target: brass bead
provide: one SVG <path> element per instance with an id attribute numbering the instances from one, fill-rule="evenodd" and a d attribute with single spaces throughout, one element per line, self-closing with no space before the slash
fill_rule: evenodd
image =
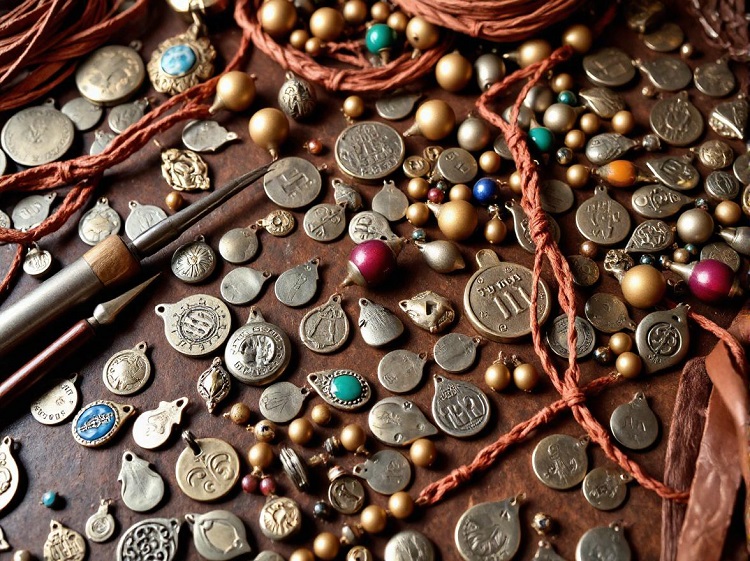
<path id="1" fill-rule="evenodd" d="M 262 470 L 267 469 L 272 463 L 274 459 L 274 453 L 272 448 L 267 442 L 258 442 L 249 449 L 248 454 L 248 461 L 252 467 L 261 469 Z"/>
<path id="2" fill-rule="evenodd" d="M 326 404 L 321 403 L 314 406 L 311 412 L 311 418 L 313 422 L 321 426 L 325 426 L 329 424 L 332 418 L 332 412 L 329 406 Z"/>
<path id="3" fill-rule="evenodd" d="M 632 352 L 628 351 L 618 355 L 615 364 L 615 369 L 619 374 L 628 379 L 636 378 L 641 373 L 642 367 L 642 361 L 640 356 Z"/>
<path id="4" fill-rule="evenodd" d="M 531 392 L 538 384 L 540 380 L 540 376 L 538 371 L 534 365 L 527 363 L 514 367 L 513 374 L 513 380 L 516 387 L 526 392 Z"/>
<path id="5" fill-rule="evenodd" d="M 304 548 L 299 548 L 292 552 L 289 558 L 289 561 L 315 561 L 315 556 L 313 552 L 308 549 Z"/>
<path id="6" fill-rule="evenodd" d="M 456 122 L 455 112 L 449 104 L 443 100 L 433 99 L 425 102 L 420 105 L 416 112 L 414 125 L 404 132 L 405 136 L 420 134 L 429 140 L 440 140 L 446 137 L 454 130 Z"/>
<path id="7" fill-rule="evenodd" d="M 625 352 L 629 352 L 632 348 L 633 344 L 633 340 L 629 334 L 622 332 L 618 332 L 613 334 L 610 338 L 608 345 L 611 351 L 618 356 Z"/>
<path id="8" fill-rule="evenodd" d="M 314 435 L 314 428 L 312 424 L 308 419 L 302 417 L 296 419 L 291 422 L 288 428 L 288 436 L 295 444 L 304 445 L 308 444 Z"/>
<path id="9" fill-rule="evenodd" d="M 579 54 L 583 54 L 589 51 L 593 42 L 593 35 L 590 28 L 582 24 L 575 24 L 565 30 L 563 33 L 561 41 L 563 45 L 569 45 Z"/>
<path id="10" fill-rule="evenodd" d="M 573 78 L 570 74 L 566 73 L 561 73 L 554 76 L 550 82 L 550 86 L 555 93 L 559 93 L 563 91 L 569 90 L 573 90 L 575 83 Z"/>
<path id="11" fill-rule="evenodd" d="M 714 217 L 719 224 L 723 226 L 732 226 L 738 223 L 742 217 L 742 208 L 735 201 L 727 200 L 723 200 L 714 208 Z"/>
<path id="12" fill-rule="evenodd" d="M 497 362 L 490 365 L 485 372 L 484 378 L 485 382 L 489 388 L 496 392 L 505 390 L 509 385 L 512 379 L 512 375 L 508 367 L 501 362 Z"/>
<path id="13" fill-rule="evenodd" d="M 713 235 L 714 229 L 714 222 L 711 214 L 701 208 L 694 208 L 684 211 L 677 220 L 676 227 L 677 234 L 684 242 L 696 244 L 700 245 L 704 243 Z"/>
<path id="14" fill-rule="evenodd" d="M 621 288 L 624 298 L 630 305 L 641 309 L 650 308 L 659 303 L 662 299 L 666 290 L 666 280 L 660 271 L 650 265 L 636 265 L 627 271 L 622 278 L 621 283 Z"/>
<path id="15" fill-rule="evenodd" d="M 434 442 L 425 438 L 420 438 L 413 442 L 409 452 L 412 463 L 416 466 L 426 468 L 431 466 L 434 462 L 437 456 L 437 451 Z"/>
<path id="16" fill-rule="evenodd" d="M 543 39 L 533 39 L 525 42 L 519 46 L 517 53 L 517 62 L 520 67 L 524 68 L 533 64 L 541 61 L 549 57 L 552 51 L 550 43 Z"/>
<path id="17" fill-rule="evenodd" d="M 306 30 L 302 29 L 297 29 L 291 33 L 289 40 L 290 44 L 296 49 L 300 50 L 304 50 L 307 42 L 310 38 L 309 34 Z"/>
<path id="18" fill-rule="evenodd" d="M 342 11 L 345 21 L 351 25 L 360 25 L 364 23 L 368 16 L 368 8 L 366 3 L 362 0 L 347 0 L 343 5 Z"/>
<path id="19" fill-rule="evenodd" d="M 614 114 L 611 120 L 611 125 L 614 132 L 624 135 L 627 135 L 632 132 L 636 124 L 635 118 L 631 112 L 626 110 L 621 110 Z"/>
<path id="20" fill-rule="evenodd" d="M 381 23 L 385 23 L 388 19 L 391 13 L 391 9 L 390 5 L 386 2 L 382 1 L 378 1 L 373 4 L 370 10 L 370 15 L 372 19 L 376 22 Z"/>
<path id="21" fill-rule="evenodd" d="M 687 59 L 691 58 L 695 53 L 695 48 L 691 43 L 687 42 L 680 46 L 679 52 L 681 57 Z"/>
<path id="22" fill-rule="evenodd" d="M 484 235 L 486 240 L 493 245 L 502 243 L 507 235 L 507 227 L 503 221 L 498 217 L 493 217 L 485 224 Z"/>
<path id="23" fill-rule="evenodd" d="M 502 160 L 499 154 L 493 151 L 485 151 L 479 156 L 478 162 L 480 169 L 487 174 L 494 174 L 498 172 L 501 166 Z"/>
<path id="24" fill-rule="evenodd" d="M 268 0 L 260 6 L 258 17 L 261 26 L 264 31 L 275 38 L 283 38 L 293 30 L 297 22 L 297 13 L 293 3 L 287 0 Z"/>
<path id="25" fill-rule="evenodd" d="M 264 419 L 255 424 L 252 430 L 257 441 L 267 443 L 274 440 L 276 433 L 276 425 L 270 420 Z"/>
<path id="26" fill-rule="evenodd" d="M 413 48 L 423 51 L 431 48 L 436 45 L 439 39 L 439 31 L 438 27 L 420 17 L 412 17 L 406 27 L 406 38 Z"/>
<path id="27" fill-rule="evenodd" d="M 473 193 L 471 188 L 464 184 L 457 184 L 452 186 L 448 194 L 450 201 L 457 200 L 471 201 L 473 197 Z"/>
<path id="28" fill-rule="evenodd" d="M 586 113 L 580 116 L 579 122 L 579 126 L 582 131 L 586 134 L 590 136 L 597 133 L 600 127 L 600 119 L 596 114 L 592 113 Z"/>
<path id="29" fill-rule="evenodd" d="M 415 505 L 414 501 L 408 493 L 401 491 L 390 496 L 388 502 L 388 509 L 393 516 L 397 519 L 406 519 L 413 513 Z"/>
<path id="30" fill-rule="evenodd" d="M 672 260 L 676 263 L 683 264 L 687 264 L 690 260 L 690 253 L 686 249 L 682 248 L 676 248 L 673 252 Z"/>
<path id="31" fill-rule="evenodd" d="M 240 425 L 247 424 L 250 419 L 251 415 L 251 410 L 246 404 L 242 403 L 236 403 L 232 405 L 232 406 L 228 414 L 229 419 L 235 424 Z"/>
<path id="32" fill-rule="evenodd" d="M 363 99 L 359 96 L 355 95 L 351 95 L 346 98 L 343 103 L 342 108 L 344 115 L 352 119 L 355 119 L 361 117 L 365 109 L 365 104 Z"/>
<path id="33" fill-rule="evenodd" d="M 411 178 L 407 186 L 407 193 L 412 199 L 419 200 L 424 200 L 427 196 L 430 186 L 429 182 L 423 177 Z"/>
<path id="34" fill-rule="evenodd" d="M 355 452 L 366 443 L 366 434 L 364 430 L 360 425 L 354 424 L 349 424 L 344 427 L 341 432 L 339 438 L 344 448 L 350 452 Z"/>
<path id="35" fill-rule="evenodd" d="M 338 537 L 334 534 L 330 532 L 322 532 L 315 537 L 313 545 L 313 549 L 315 556 L 323 561 L 333 561 L 338 555 L 340 547 L 340 542 Z"/>
<path id="36" fill-rule="evenodd" d="M 273 158 L 277 158 L 280 145 L 286 140 L 289 132 L 289 123 L 287 118 L 281 110 L 274 108 L 265 108 L 258 111 L 251 117 L 248 127 L 250 136 L 254 143 L 260 147 L 270 152 Z"/>
<path id="37" fill-rule="evenodd" d="M 474 232 L 478 224 L 478 216 L 476 208 L 469 202 L 462 200 L 452 200 L 441 205 L 437 218 L 439 230 L 450 240 L 457 241 L 462 241 L 468 239 Z"/>
<path id="38" fill-rule="evenodd" d="M 522 179 L 521 175 L 519 171 L 514 171 L 509 177 L 508 184 L 512 192 L 516 195 L 521 195 L 523 186 L 522 183 Z"/>
<path id="39" fill-rule="evenodd" d="M 319 38 L 323 41 L 336 41 L 341 35 L 345 26 L 345 22 L 343 14 L 339 11 L 330 7 L 317 8 L 310 17 L 309 22 L 310 33 L 315 37 Z"/>
<path id="40" fill-rule="evenodd" d="M 412 204 L 407 208 L 406 215 L 406 219 L 414 226 L 419 228 L 423 226 L 428 222 L 431 215 L 430 209 L 422 202 L 417 202 Z"/>
<path id="41" fill-rule="evenodd" d="M 360 515 L 360 524 L 365 531 L 372 534 L 376 534 L 381 532 L 385 529 L 387 522 L 387 511 L 378 505 L 371 504 L 363 509 Z"/>
<path id="42" fill-rule="evenodd" d="M 307 54 L 313 57 L 319 56 L 322 51 L 322 42 L 320 38 L 312 37 L 305 42 L 304 49 Z"/>
<path id="43" fill-rule="evenodd" d="M 165 198 L 165 203 L 168 208 L 173 212 L 178 211 L 182 207 L 184 203 L 184 199 L 180 192 L 174 191 L 170 191 Z"/>
<path id="44" fill-rule="evenodd" d="M 577 189 L 584 188 L 588 183 L 590 176 L 590 170 L 586 166 L 579 164 L 575 164 L 566 169 L 566 180 L 572 189 Z"/>
<path id="45" fill-rule="evenodd" d="M 249 108 L 255 98 L 256 92 L 255 79 L 251 76 L 244 72 L 238 71 L 232 71 L 222 75 L 217 82 L 216 89 L 216 97 L 211 109 L 212 114 L 220 108 L 225 108 L 231 111 L 243 111 Z"/>
<path id="46" fill-rule="evenodd" d="M 398 33 L 404 33 L 409 21 L 409 17 L 405 13 L 400 11 L 392 12 L 387 19 L 387 25 L 392 29 Z"/>
<path id="47" fill-rule="evenodd" d="M 572 129 L 565 134 L 564 141 L 565 146 L 575 151 L 580 151 L 584 149 L 586 142 L 586 135 L 582 130 L 578 129 Z"/>
<path id="48" fill-rule="evenodd" d="M 597 257 L 599 250 L 599 246 L 595 242 L 588 240 L 581 243 L 579 250 L 580 255 L 593 259 Z"/>
<path id="49" fill-rule="evenodd" d="M 435 69 L 435 77 L 440 87 L 449 92 L 455 93 L 464 89 L 471 80 L 473 73 L 473 67 L 470 61 L 463 56 L 457 51 L 442 56 L 437 63 Z"/>

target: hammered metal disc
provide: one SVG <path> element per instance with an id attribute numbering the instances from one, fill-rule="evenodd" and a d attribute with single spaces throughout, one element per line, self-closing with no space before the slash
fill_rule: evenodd
<path id="1" fill-rule="evenodd" d="M 44 105 L 24 109 L 12 115 L 4 125 L 0 134 L 0 140 L 3 150 L 12 160 L 21 165 L 31 167 L 46 164 L 62 158 L 72 146 L 75 134 L 75 128 L 72 121 L 60 111 L 51 106 Z"/>
<path id="2" fill-rule="evenodd" d="M 542 483 L 551 488 L 560 490 L 568 489 L 577 485 L 583 481 L 588 467 L 588 460 L 586 452 L 587 439 L 577 439 L 567 435 L 550 435 L 542 440 L 535 447 L 532 457 L 532 466 L 535 474 Z"/>
<path id="3" fill-rule="evenodd" d="M 206 294 L 195 294 L 187 297 L 174 304 L 158 304 L 155 308 L 155 313 L 163 318 L 165 326 L 165 335 L 170 345 L 180 353 L 189 356 L 204 356 L 213 352 L 219 348 L 229 336 L 231 325 L 231 318 L 228 307 L 219 299 Z"/>
<path id="4" fill-rule="evenodd" d="M 563 358 L 568 358 L 569 352 L 567 339 L 568 335 L 568 315 L 562 314 L 553 320 L 547 332 L 546 339 L 547 343 L 552 351 L 557 355 Z M 594 328 L 586 319 L 576 316 L 575 319 L 575 328 L 577 336 L 576 349 L 576 358 L 580 359 L 593 352 L 596 344 L 596 338 Z"/>
<path id="5" fill-rule="evenodd" d="M 225 441 L 215 438 L 207 438 L 195 439 L 188 433 L 189 444 L 182 452 L 176 461 L 175 472 L 176 480 L 179 487 L 185 495 L 194 500 L 202 502 L 215 501 L 227 495 L 240 477 L 240 467 L 239 456 L 233 447 Z M 185 432 L 182 438 L 186 438 Z"/>
<path id="6" fill-rule="evenodd" d="M 336 141 L 334 149 L 336 163 L 341 171 L 352 178 L 364 181 L 376 181 L 384 178 L 397 170 L 403 162 L 405 151 L 405 146 L 400 134 L 390 126 L 373 121 L 357 123 L 348 127 L 342 131 Z"/>
<path id="7" fill-rule="evenodd" d="M 270 200 L 282 208 L 291 209 L 303 208 L 313 202 L 320 192 L 322 185 L 322 180 L 319 171 L 312 163 L 305 159 L 297 157 L 287 157 L 278 160 L 272 164 L 263 181 L 266 194 Z"/>

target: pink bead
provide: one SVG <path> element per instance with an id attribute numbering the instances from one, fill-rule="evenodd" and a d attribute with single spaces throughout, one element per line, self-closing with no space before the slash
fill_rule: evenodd
<path id="1" fill-rule="evenodd" d="M 392 249 L 384 242 L 377 239 L 373 239 L 362 243 L 356 246 L 350 254 L 349 260 L 358 270 L 368 285 L 376 285 L 385 281 L 393 272 L 396 268 L 396 257 Z"/>
<path id="2" fill-rule="evenodd" d="M 704 302 L 713 303 L 727 298 L 731 290 L 734 280 L 734 273 L 730 267 L 721 261 L 710 259 L 700 261 L 696 264 L 688 283 L 689 287 L 693 295 Z"/>
<path id="3" fill-rule="evenodd" d="M 428 190 L 427 198 L 430 202 L 438 204 L 442 203 L 445 197 L 445 193 L 443 190 L 436 187 L 434 187 Z"/>
<path id="4" fill-rule="evenodd" d="M 242 488 L 243 492 L 249 494 L 253 494 L 257 493 L 260 482 L 259 478 L 253 475 L 249 474 L 243 477 L 241 483 Z"/>
<path id="5" fill-rule="evenodd" d="M 263 495 L 266 496 L 273 494 L 276 490 L 276 483 L 274 478 L 270 476 L 266 476 L 261 479 L 260 484 L 260 490 Z"/>

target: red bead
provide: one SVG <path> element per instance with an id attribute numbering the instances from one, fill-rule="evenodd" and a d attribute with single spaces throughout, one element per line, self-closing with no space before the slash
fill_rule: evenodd
<path id="1" fill-rule="evenodd" d="M 445 197 L 445 192 L 437 187 L 434 187 L 429 190 L 427 195 L 427 199 L 431 202 L 438 204 L 442 203 Z"/>
<path id="2" fill-rule="evenodd" d="M 249 494 L 253 494 L 257 493 L 259 486 L 260 480 L 257 476 L 250 474 L 246 474 L 242 479 L 241 484 L 243 492 Z"/>
<path id="3" fill-rule="evenodd" d="M 732 289 L 734 281 L 734 272 L 729 266 L 719 260 L 708 259 L 697 262 L 688 281 L 689 288 L 694 296 L 705 302 L 711 303 L 720 301 L 728 297 Z"/>
<path id="4" fill-rule="evenodd" d="M 396 256 L 388 244 L 381 240 L 373 239 L 358 245 L 351 251 L 348 266 L 357 270 L 367 285 L 376 285 L 385 281 L 393 272 L 396 268 Z M 357 280 L 353 280 L 358 284 Z"/>
<path id="5" fill-rule="evenodd" d="M 267 496 L 275 493 L 276 489 L 276 483 L 274 478 L 270 476 L 266 476 L 261 479 L 260 484 L 260 492 L 265 496 Z"/>
<path id="6" fill-rule="evenodd" d="M 310 139 L 305 143 L 305 147 L 310 154 L 314 155 L 318 155 L 322 153 L 324 147 L 322 142 L 318 139 Z"/>

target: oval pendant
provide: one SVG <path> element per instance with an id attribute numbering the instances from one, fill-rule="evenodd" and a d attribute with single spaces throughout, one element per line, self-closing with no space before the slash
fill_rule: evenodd
<path id="1" fill-rule="evenodd" d="M 136 412 L 135 406 L 123 405 L 105 400 L 99 400 L 90 403 L 82 408 L 74 418 L 71 428 L 74 440 L 85 447 L 98 447 L 109 442 L 121 428 L 123 423 Z"/>
<path id="2" fill-rule="evenodd" d="M 434 396 L 432 402 L 432 414 L 436 424 L 446 434 L 459 438 L 467 438 L 475 435 L 482 431 L 488 423 L 490 418 L 490 404 L 486 395 L 476 386 L 468 382 L 452 380 L 436 375 L 434 379 Z"/>
<path id="3" fill-rule="evenodd" d="M 569 352 L 567 339 L 568 331 L 568 315 L 562 314 L 553 320 L 548 330 L 545 338 L 548 345 L 554 353 L 562 358 L 568 358 Z M 594 349 L 596 342 L 596 335 L 593 326 L 585 319 L 579 316 L 575 316 L 574 321 L 574 326 L 577 336 L 575 352 L 577 359 L 581 359 L 591 353 Z"/>
<path id="4" fill-rule="evenodd" d="M 151 374 L 151 364 L 145 353 L 149 347 L 142 341 L 132 348 L 120 351 L 113 355 L 105 364 L 103 368 L 103 381 L 108 390 L 116 395 L 126 396 L 134 394 L 141 390 L 149 381 Z"/>
<path id="5" fill-rule="evenodd" d="M 169 344 L 178 352 L 184 355 L 198 357 L 207 355 L 220 348 L 229 335 L 231 326 L 231 318 L 228 307 L 218 298 L 205 294 L 195 294 L 187 297 L 173 304 L 162 303 L 155 306 L 155 313 L 164 320 L 165 335 Z"/>
<path id="6" fill-rule="evenodd" d="M 673 245 L 674 241 L 674 233 L 671 227 L 666 222 L 656 219 L 644 221 L 635 228 L 625 248 L 627 252 L 644 253 L 660 253 L 665 251 Z"/>
<path id="7" fill-rule="evenodd" d="M 228 231 L 220 238 L 219 245 L 219 254 L 228 262 L 234 264 L 243 264 L 253 259 L 257 254 L 259 247 L 258 237 L 256 231 L 258 226 L 252 225 L 245 228 L 235 228 Z"/>
<path id="8" fill-rule="evenodd" d="M 588 459 L 586 453 L 586 448 L 589 442 L 588 437 L 577 439 L 567 435 L 555 434 L 541 440 L 534 449 L 532 457 L 532 466 L 535 474 L 541 482 L 552 489 L 561 490 L 568 489 L 577 485 L 583 481 L 588 467 Z"/>
<path id="9" fill-rule="evenodd" d="M 197 237 L 194 241 L 183 245 L 176 250 L 173 255 L 171 261 L 171 270 L 175 277 L 188 284 L 195 284 L 203 282 L 209 278 L 216 268 L 216 255 L 212 248 L 205 242 L 205 238 L 202 235 Z"/>
<path id="10" fill-rule="evenodd" d="M 79 222 L 78 229 L 79 236 L 82 241 L 87 244 L 93 246 L 110 236 L 118 233 L 122 224 L 119 214 L 110 206 L 106 197 L 101 197 L 97 202 L 95 206 L 85 213 Z"/>
<path id="11" fill-rule="evenodd" d="M 349 236 L 355 244 L 360 244 L 366 241 L 377 239 L 386 240 L 395 237 L 386 218 L 377 212 L 371 211 L 362 211 L 352 217 L 349 223 L 348 232 Z"/>
<path id="12" fill-rule="evenodd" d="M 124 504 L 133 511 L 141 513 L 154 509 L 163 499 L 165 488 L 164 482 L 160 475 L 149 467 L 149 462 L 139 457 L 127 449 L 123 454 L 121 469 L 117 479 L 122 483 L 121 496 Z"/>
<path id="13" fill-rule="evenodd" d="M 633 210 L 642 216 L 648 218 L 664 218 L 669 217 L 675 214 L 685 205 L 694 201 L 694 199 L 683 194 L 658 184 L 642 186 L 633 193 L 631 199 Z"/>
<path id="14" fill-rule="evenodd" d="M 202 399 L 204 400 L 209 413 L 213 413 L 216 406 L 219 403 L 228 395 L 231 388 L 231 378 L 227 372 L 223 367 L 221 358 L 217 357 L 213 359 L 211 366 L 201 373 L 197 382 L 197 390 Z"/>
<path id="15" fill-rule="evenodd" d="M 369 413 L 368 422 L 370 430 L 377 439 L 387 445 L 394 446 L 406 446 L 418 439 L 437 434 L 437 429 L 425 416 L 413 402 L 400 397 L 392 397 L 383 399 L 374 404 Z"/>
<path id="16" fill-rule="evenodd" d="M 80 396 L 75 383 L 78 377 L 74 375 L 71 379 L 60 381 L 33 402 L 30 407 L 31 413 L 35 420 L 44 425 L 55 425 L 63 422 L 70 418 L 76 411 L 79 401 Z"/>
<path id="17" fill-rule="evenodd" d="M 256 221 L 256 226 L 262 228 L 270 234 L 276 237 L 282 237 L 286 236 L 292 232 L 296 224 L 295 216 L 287 210 L 277 209 L 272 211 L 265 217 Z"/>
<path id="18" fill-rule="evenodd" d="M 50 531 L 44 544 L 43 551 L 43 557 L 44 561 L 81 561 L 85 558 L 87 551 L 86 543 L 84 539 L 78 532 L 66 527 L 55 519 L 50 522 Z"/>
<path id="19" fill-rule="evenodd" d="M 399 189 L 398 189 L 393 181 L 384 181 L 382 189 L 375 194 L 371 202 L 372 210 L 382 215 L 390 222 L 395 222 L 404 218 L 409 202 L 407 196 Z"/>
<path id="20" fill-rule="evenodd" d="M 631 557 L 631 552 L 630 547 L 624 537 L 622 528 L 616 523 L 610 526 L 599 527 L 590 529 L 582 536 L 577 545 L 576 550 L 576 561 L 598 561 L 602 559 L 606 559 L 612 561 L 630 561 Z"/>
<path id="21" fill-rule="evenodd" d="M 251 303 L 257 298 L 266 282 L 270 279 L 271 273 L 267 271 L 259 271 L 249 267 L 242 267 L 233 270 L 226 274 L 221 283 L 220 290 L 223 299 L 231 304 L 238 305 L 245 305 Z"/>
<path id="22" fill-rule="evenodd" d="M 610 418 L 610 428 L 616 440 L 622 445 L 632 450 L 640 450 L 648 448 L 656 442 L 660 431 L 658 418 L 649 407 L 644 393 L 638 392 L 630 402 L 618 406 L 613 412 Z"/>
<path id="23" fill-rule="evenodd" d="M 240 467 L 239 456 L 233 447 L 225 441 L 215 438 L 195 439 L 190 431 L 183 431 L 182 436 L 187 445 L 178 458 L 175 469 L 177 483 L 182 492 L 190 498 L 197 501 L 204 502 L 217 500 L 227 495 L 238 480 L 240 475 Z"/>
<path id="24" fill-rule="evenodd" d="M 480 503 L 470 508 L 462 514 L 456 526 L 454 538 L 457 550 L 464 561 L 508 561 L 515 555 L 520 545 L 521 531 L 519 515 L 519 502 L 517 498 L 511 498 L 501 501 Z M 491 537 L 490 539 L 483 539 L 482 536 Z"/>
<path id="25" fill-rule="evenodd" d="M 178 534 L 182 523 L 179 519 L 154 518 L 139 521 L 126 530 L 119 541 L 117 549 L 117 561 L 142 561 L 150 557 L 165 561 L 171 561 L 175 559 L 178 547 Z"/>
<path id="26" fill-rule="evenodd" d="M 398 338 L 404 332 L 404 326 L 400 319 L 393 314 L 390 310 L 365 298 L 359 299 L 360 313 L 358 324 L 360 329 L 360 333 L 365 343 L 371 346 L 376 347 L 384 346 Z"/>
<path id="27" fill-rule="evenodd" d="M 377 452 L 360 464 L 354 466 L 351 473 L 365 480 L 373 491 L 385 495 L 391 495 L 404 489 L 408 486 L 412 476 L 412 470 L 411 465 L 404 455 L 396 451 L 385 449 Z"/>
<path id="28" fill-rule="evenodd" d="M 194 547 L 202 557 L 210 561 L 227 561 L 244 554 L 249 554 L 252 550 L 247 541 L 245 526 L 240 518 L 227 510 L 215 510 L 202 514 L 186 514 L 185 519 L 192 530 Z"/>
<path id="29" fill-rule="evenodd" d="M 294 535 L 300 530 L 302 523 L 301 512 L 297 503 L 290 498 L 286 497 L 270 496 L 261 509 L 259 520 L 259 527 L 264 536 L 274 541 L 279 541 L 284 540 Z"/>
<path id="30" fill-rule="evenodd" d="M 229 131 L 217 122 L 212 120 L 195 120 L 187 123 L 183 129 L 181 137 L 183 143 L 188 149 L 198 153 L 207 152 L 215 152 L 227 144 L 239 139 L 239 136 L 234 132 Z"/>
<path id="31" fill-rule="evenodd" d="M 648 315 L 639 322 L 635 334 L 635 340 L 638 352 L 642 359 L 645 374 L 652 374 L 661 370 L 670 368 L 678 364 L 685 359 L 689 350 L 690 340 L 687 322 L 687 311 L 689 307 L 684 304 L 678 304 L 674 309 L 654 312 Z"/>
<path id="32" fill-rule="evenodd" d="M 113 516 L 109 511 L 109 502 L 106 500 L 101 500 L 97 512 L 90 516 L 86 522 L 85 533 L 88 539 L 96 543 L 103 543 L 107 541 L 114 535 L 116 524 Z"/>
<path id="33" fill-rule="evenodd" d="M 692 164 L 692 156 L 686 156 L 678 157 L 672 156 L 664 156 L 660 157 L 651 158 L 645 162 L 648 169 L 659 181 L 669 188 L 681 191 L 691 190 L 697 186 L 701 178 L 699 172 Z"/>
<path id="34" fill-rule="evenodd" d="M 37 227 L 49 216 L 49 210 L 51 205 L 56 198 L 57 193 L 53 192 L 46 195 L 31 195 L 20 200 L 12 210 L 11 217 L 13 228 L 17 230 L 30 229 Z"/>
<path id="35" fill-rule="evenodd" d="M 649 118 L 651 128 L 660 138 L 670 145 L 680 147 L 692 144 L 703 134 L 704 124 L 702 113 L 690 102 L 687 91 L 683 91 L 673 97 L 660 100 L 653 106 Z"/>
<path id="36" fill-rule="evenodd" d="M 173 426 L 179 425 L 183 411 L 189 402 L 185 396 L 171 402 L 161 401 L 156 409 L 144 412 L 136 420 L 133 427 L 133 438 L 137 445 L 144 449 L 155 449 L 166 443 L 169 438 Z"/>
<path id="37" fill-rule="evenodd" d="M 612 334 L 625 329 L 632 331 L 636 329 L 637 325 L 630 317 L 625 303 L 618 297 L 614 294 L 601 292 L 593 294 L 587 301 L 585 307 L 585 314 L 587 318 L 596 329 L 604 333 Z"/>
<path id="38" fill-rule="evenodd" d="M 580 205 L 576 212 L 576 224 L 579 231 L 585 238 L 598 244 L 605 246 L 618 244 L 626 238 L 630 230 L 631 222 L 627 209 L 609 196 L 605 187 L 600 185 L 594 188 L 594 194 Z"/>
<path id="39" fill-rule="evenodd" d="M 18 490 L 20 475 L 18 464 L 13 456 L 13 440 L 10 436 L 5 436 L 0 443 L 0 513 L 13 501 Z"/>
<path id="40" fill-rule="evenodd" d="M 276 281 L 274 289 L 277 299 L 282 303 L 290 307 L 299 307 L 309 303 L 316 294 L 319 277 L 318 272 L 318 267 L 320 260 L 316 257 L 281 274 Z"/>
<path id="41" fill-rule="evenodd" d="M 300 322 L 299 329 L 300 340 L 309 349 L 316 353 L 325 354 L 333 353 L 342 347 L 348 339 L 350 330 L 349 321 L 344 310 L 341 305 L 343 295 L 336 293 L 330 297 L 326 303 L 307 312 Z"/>
<path id="42" fill-rule="evenodd" d="M 594 136 L 587 142 L 585 150 L 585 155 L 593 165 L 604 165 L 620 158 L 641 144 L 621 134 L 615 133 L 602 133 Z"/>
<path id="43" fill-rule="evenodd" d="M 411 391 L 417 387 L 421 382 L 426 361 L 426 353 L 417 354 L 408 350 L 394 350 L 385 355 L 380 361 L 378 365 L 378 379 L 381 385 L 386 389 L 394 393 L 406 393 Z"/>
<path id="44" fill-rule="evenodd" d="M 369 383 L 360 374 L 348 369 L 334 369 L 312 373 L 307 376 L 307 381 L 318 394 L 329 404 L 338 409 L 345 411 L 356 410 L 368 402 L 372 393 Z"/>
<path id="45" fill-rule="evenodd" d="M 264 418 L 278 424 L 282 424 L 287 423 L 296 417 L 301 410 L 305 400 L 310 393 L 310 390 L 304 387 L 300 388 L 289 382 L 282 381 L 271 385 L 264 390 L 259 399 L 259 411 Z"/>
<path id="46" fill-rule="evenodd" d="M 148 75 L 155 90 L 168 95 L 176 95 L 210 78 L 214 72 L 214 61 L 216 57 L 216 52 L 209 39 L 204 35 L 205 27 L 197 20 L 186 32 L 170 38 L 160 43 L 154 51 L 147 66 Z"/>
<path id="47" fill-rule="evenodd" d="M 152 205 L 143 205 L 138 202 L 133 200 L 128 203 L 130 212 L 125 222 L 125 233 L 131 241 L 135 239 L 156 224 L 167 218 L 166 213 L 159 207 Z"/>

